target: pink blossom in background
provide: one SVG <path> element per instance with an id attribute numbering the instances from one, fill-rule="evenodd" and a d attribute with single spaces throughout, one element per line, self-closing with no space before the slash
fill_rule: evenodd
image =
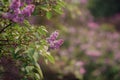
<path id="1" fill-rule="evenodd" d="M 119 60 L 120 58 L 120 52 L 118 52 L 114 54 L 114 56 L 115 60 Z"/>
<path id="2" fill-rule="evenodd" d="M 101 48 L 102 46 L 102 42 L 97 42 L 96 45 L 97 48 Z"/>
<path id="3" fill-rule="evenodd" d="M 113 33 L 112 36 L 113 39 L 118 39 L 120 36 L 120 34 L 116 32 L 117 33 Z"/>
<path id="4" fill-rule="evenodd" d="M 101 53 L 99 51 L 95 50 L 87 50 L 86 53 L 86 55 L 93 57 L 97 57 L 101 56 Z"/>
<path id="5" fill-rule="evenodd" d="M 85 4 L 89 1 L 87 0 L 80 0 L 81 5 L 82 4 Z"/>
<path id="6" fill-rule="evenodd" d="M 82 67 L 80 67 L 80 74 L 82 74 L 82 75 L 86 73 L 86 70 Z"/>
<path id="7" fill-rule="evenodd" d="M 91 29 L 98 29 L 99 25 L 95 22 L 88 22 L 88 27 Z"/>
<path id="8" fill-rule="evenodd" d="M 90 48 L 90 44 L 84 44 L 80 46 L 80 49 L 85 50 Z"/>
<path id="9" fill-rule="evenodd" d="M 67 51 L 68 50 L 64 50 L 60 51 L 59 55 L 64 56 L 68 56 L 69 55 Z"/>
<path id="10" fill-rule="evenodd" d="M 71 46 L 68 48 L 68 52 L 71 53 L 73 52 L 75 47 Z"/>
<path id="11" fill-rule="evenodd" d="M 76 30 L 77 31 L 74 27 L 69 27 L 69 32 L 73 34 L 76 34 Z"/>
<path id="12" fill-rule="evenodd" d="M 110 64 L 111 63 L 109 58 L 106 58 L 105 60 L 105 64 Z"/>
<path id="13" fill-rule="evenodd" d="M 115 52 L 115 50 L 119 50 L 119 42 L 115 42 L 111 44 L 111 49 L 112 47 Z"/>
<path id="14" fill-rule="evenodd" d="M 92 30 L 88 32 L 90 33 L 88 35 L 92 37 L 94 37 L 96 33 L 96 32 Z"/>
<path id="15" fill-rule="evenodd" d="M 75 65 L 78 66 L 79 66 L 83 67 L 85 64 L 83 61 L 77 61 Z"/>

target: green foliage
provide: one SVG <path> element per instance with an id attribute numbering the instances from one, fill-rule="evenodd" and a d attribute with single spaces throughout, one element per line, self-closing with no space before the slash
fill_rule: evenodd
<path id="1" fill-rule="evenodd" d="M 42 71 L 38 62 L 41 56 L 45 61 L 49 61 L 52 63 L 56 62 L 55 61 L 54 58 L 48 50 L 49 46 L 46 40 L 48 33 L 44 25 L 40 25 L 36 26 L 37 25 L 31 25 L 26 19 L 23 24 L 15 23 L 9 20 L 2 18 L 2 14 L 6 12 L 7 12 L 9 3 L 10 3 L 10 0 L 2 0 L 0 3 L 4 5 L 0 5 L 0 41 L 0 59 L 5 56 L 10 57 L 10 59 L 14 60 L 15 64 L 16 65 L 20 65 L 18 66 L 20 70 L 19 76 L 20 75 L 22 76 L 21 80 L 29 80 L 27 79 L 34 80 L 42 80 L 43 78 L 43 76 Z M 45 16 L 49 19 L 51 18 L 53 13 L 55 13 L 53 12 L 62 13 L 62 8 L 64 4 L 62 0 L 54 1 L 56 0 L 34 0 L 33 4 L 37 5 L 36 6 L 35 11 L 33 14 L 34 16 L 39 15 L 46 14 L 43 16 Z M 0 66 L 2 66 L 1 64 Z M 3 68 L 4 70 L 4 67 Z"/>
<path id="2" fill-rule="evenodd" d="M 6 30 L 6 33 L 0 34 L 1 38 L 1 39 L 8 40 L 10 41 L 8 42 L 4 42 L 4 45 L 3 43 L 2 41 L 0 45 L 3 45 L 1 48 L 1 52 L 5 54 L 6 54 L 6 56 L 11 54 L 12 58 L 20 62 L 22 61 L 23 66 L 22 64 L 21 67 L 22 65 L 22 69 L 27 76 L 24 76 L 27 78 L 31 76 L 31 75 L 34 77 L 31 77 L 36 79 L 34 80 L 38 80 L 42 78 L 42 73 L 38 63 L 39 57 L 42 56 L 46 59 L 44 60 L 50 60 L 48 61 L 54 62 L 54 60 L 50 53 L 46 50 L 48 50 L 48 46 L 46 41 L 44 37 L 46 36 L 47 31 L 44 26 L 29 26 L 31 25 L 23 26 L 19 26 L 18 24 L 14 24 L 13 23 L 14 27 L 10 27 L 12 28 Z"/>
<path id="3" fill-rule="evenodd" d="M 35 2 L 36 6 L 36 9 L 34 13 L 36 15 L 37 14 L 38 15 L 42 15 L 43 17 L 43 15 L 47 17 L 49 20 L 51 18 L 54 13 L 54 12 L 60 14 L 62 14 L 63 10 L 62 12 L 62 8 L 63 8 L 65 4 L 64 1 L 60 0 L 55 1 L 57 0 L 37 0 L 39 1 Z"/>

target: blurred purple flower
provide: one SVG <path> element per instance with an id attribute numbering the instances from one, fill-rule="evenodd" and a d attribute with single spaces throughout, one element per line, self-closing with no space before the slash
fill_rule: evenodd
<path id="1" fill-rule="evenodd" d="M 117 33 L 113 33 L 112 38 L 115 39 L 119 39 L 119 37 L 120 35 L 116 32 Z"/>
<path id="2" fill-rule="evenodd" d="M 95 50 L 88 50 L 87 52 L 86 50 L 86 55 L 90 56 L 91 57 L 97 57 L 101 56 L 101 53 L 99 51 Z"/>
<path id="3" fill-rule="evenodd" d="M 13 18 L 13 21 L 18 23 L 22 23 L 24 21 L 24 17 L 22 16 L 15 16 L 17 17 Z"/>
<path id="4" fill-rule="evenodd" d="M 48 44 L 49 42 L 50 49 L 58 49 L 63 43 L 64 42 L 63 39 L 56 40 L 57 36 L 58 38 L 59 33 L 56 31 L 52 33 L 48 39 L 47 37 Z"/>
<path id="5" fill-rule="evenodd" d="M 82 4 L 85 4 L 89 1 L 87 0 L 80 0 L 81 5 Z"/>
<path id="6" fill-rule="evenodd" d="M 80 47 L 81 50 L 85 50 L 89 49 L 91 45 L 89 44 L 82 44 Z"/>
<path id="7" fill-rule="evenodd" d="M 20 7 L 21 7 L 21 0 L 12 0 L 11 4 L 10 5 L 10 9 L 14 10 Z"/>
<path id="8" fill-rule="evenodd" d="M 96 44 L 95 44 L 97 48 L 101 48 L 102 46 L 102 42 L 96 42 Z"/>
<path id="9" fill-rule="evenodd" d="M 29 4 L 31 5 L 28 5 L 23 9 L 21 14 L 22 14 L 26 17 L 28 17 L 32 15 L 30 14 L 34 11 L 35 5 Z"/>
<path id="10" fill-rule="evenodd" d="M 31 4 L 33 0 L 25 0 L 26 4 Z"/>
<path id="11" fill-rule="evenodd" d="M 56 40 L 50 43 L 50 48 L 53 49 L 58 49 L 63 43 L 63 39 L 58 39 L 60 40 Z"/>
<path id="12" fill-rule="evenodd" d="M 115 61 L 116 60 L 120 60 L 120 52 L 118 52 L 114 54 Z"/>
<path id="13" fill-rule="evenodd" d="M 80 69 L 80 72 L 82 75 L 86 73 L 86 71 L 82 66 Z"/>
<path id="14" fill-rule="evenodd" d="M 104 62 L 106 63 L 104 64 L 111 64 L 111 60 L 109 58 L 105 58 Z"/>
<path id="15" fill-rule="evenodd" d="M 79 66 L 83 67 L 85 64 L 85 62 L 81 61 L 77 61 L 75 65 L 78 66 Z"/>
<path id="16" fill-rule="evenodd" d="M 14 14 L 18 15 L 21 14 L 21 10 L 18 8 L 14 10 Z"/>
<path id="17" fill-rule="evenodd" d="M 88 22 L 88 27 L 91 29 L 97 29 L 99 26 L 97 23 L 93 22 Z"/>
<path id="18" fill-rule="evenodd" d="M 16 16 L 11 13 L 7 12 L 8 13 L 4 13 L 2 16 L 7 19 L 12 19 Z"/>

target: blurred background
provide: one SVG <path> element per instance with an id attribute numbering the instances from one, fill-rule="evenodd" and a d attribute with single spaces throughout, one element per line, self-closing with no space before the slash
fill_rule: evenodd
<path id="1" fill-rule="evenodd" d="M 50 27 L 47 27 L 50 32 L 57 30 L 59 30 L 60 34 L 60 38 L 64 38 L 64 43 L 59 50 L 53 51 L 52 50 L 52 55 L 54 55 L 56 63 L 52 64 L 48 63 L 47 65 L 43 63 L 42 68 L 45 80 L 120 80 L 120 0 L 65 0 L 65 6 L 63 10 L 63 14 L 61 16 L 56 14 L 52 15 L 52 19 L 48 20 L 41 16 L 40 17 L 36 22 L 35 20 L 35 24 L 48 24 L 46 25 Z"/>

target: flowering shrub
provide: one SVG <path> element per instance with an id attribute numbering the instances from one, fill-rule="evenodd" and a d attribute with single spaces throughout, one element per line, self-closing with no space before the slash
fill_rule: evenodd
<path id="1" fill-rule="evenodd" d="M 52 15 L 52 12 L 62 13 L 62 8 L 64 4 L 62 0 L 38 0 L 1 0 L 0 3 L 0 27 L 0 75 L 0 79 L 5 80 L 42 80 L 43 78 L 42 72 L 40 67 L 38 63 L 39 58 L 42 57 L 43 57 L 46 62 L 47 60 L 53 63 L 54 63 L 54 59 L 52 55 L 51 55 L 49 51 L 52 49 L 56 49 L 58 48 L 62 45 L 63 41 L 62 39 L 58 40 L 55 39 L 57 38 L 59 33 L 57 32 L 56 31 L 48 38 L 47 39 L 48 33 L 44 25 L 36 25 L 38 26 L 29 23 L 29 18 L 32 16 L 42 15 L 41 14 L 40 12 L 44 13 L 47 18 L 50 19 Z"/>
<path id="2" fill-rule="evenodd" d="M 25 18 L 26 17 L 32 16 L 31 15 L 34 10 L 35 6 L 36 5 L 31 4 L 29 4 L 33 2 L 28 0 L 29 1 L 24 0 L 26 1 L 17 0 L 13 0 L 11 4 L 10 5 L 9 10 L 10 8 L 9 12 L 3 14 L 4 17 L 13 21 L 13 22 L 22 23 L 23 23 L 23 22 Z M 25 7 L 24 8 L 24 6 L 25 6 Z M 23 8 L 23 9 L 22 10 L 22 8 Z"/>
<path id="3" fill-rule="evenodd" d="M 63 42 L 63 40 L 62 39 L 56 40 L 57 36 L 58 37 L 59 34 L 56 30 L 54 33 L 53 32 L 49 38 L 47 38 L 48 44 L 49 42 L 50 49 L 56 49 L 60 47 Z"/>

